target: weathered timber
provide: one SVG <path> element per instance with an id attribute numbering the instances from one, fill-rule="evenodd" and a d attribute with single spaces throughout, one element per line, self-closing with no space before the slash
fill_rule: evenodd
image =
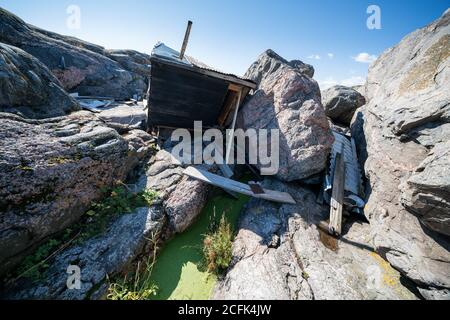
<path id="1" fill-rule="evenodd" d="M 228 190 L 246 195 L 257 198 L 264 199 L 270 201 L 289 204 L 296 204 L 295 200 L 294 200 L 290 194 L 282 192 L 264 189 L 263 188 L 264 194 L 255 194 L 251 189 L 249 185 L 213 174 L 202 170 L 197 169 L 193 167 L 188 167 L 184 172 L 184 174 L 193 178 L 218 187 Z"/>
<path id="2" fill-rule="evenodd" d="M 330 232 L 337 235 L 341 235 L 342 231 L 342 222 L 343 208 L 344 196 L 345 174 L 345 164 L 344 159 L 341 153 L 338 153 L 336 157 L 336 163 L 334 175 L 331 204 L 330 213 Z"/>

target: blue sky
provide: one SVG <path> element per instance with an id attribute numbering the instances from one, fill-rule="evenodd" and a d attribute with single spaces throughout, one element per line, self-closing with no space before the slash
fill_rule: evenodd
<path id="1" fill-rule="evenodd" d="M 349 85 L 364 81 L 371 59 L 397 43 L 406 35 L 438 18 L 450 5 L 450 0 L 430 0 L 426 1 L 412 0 L 293 0 L 289 1 L 243 0 L 220 1 L 212 0 L 129 0 L 125 1 L 115 0 L 0 0 L 0 6 L 16 14 L 26 21 L 39 27 L 63 34 L 70 35 L 110 48 L 120 48 L 133 49 L 149 53 L 158 41 L 162 41 L 176 49 L 180 48 L 183 39 L 187 21 L 192 20 L 194 24 L 187 53 L 218 69 L 242 75 L 260 53 L 269 47 L 287 59 L 300 59 L 315 66 L 316 78 L 323 87 L 338 83 Z M 368 18 L 367 9 L 369 5 L 378 5 L 381 10 L 381 30 L 369 30 L 365 24 Z M 71 5 L 77 5 L 81 11 L 81 28 L 77 30 L 67 28 L 67 8 Z"/>

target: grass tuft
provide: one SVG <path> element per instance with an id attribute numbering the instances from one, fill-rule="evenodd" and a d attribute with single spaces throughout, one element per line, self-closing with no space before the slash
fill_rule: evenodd
<path id="1" fill-rule="evenodd" d="M 203 243 L 203 253 L 208 271 L 212 273 L 219 274 L 228 268 L 232 260 L 232 248 L 234 235 L 230 223 L 226 219 L 224 214 L 219 223 L 212 224 L 209 229 L 209 233 L 205 235 Z"/>
<path id="2" fill-rule="evenodd" d="M 144 263 L 143 268 L 141 268 L 141 262 L 138 263 L 136 270 L 132 276 L 127 275 L 122 279 L 117 282 L 110 283 L 107 299 L 116 301 L 119 300 L 149 300 L 158 294 L 158 288 L 151 279 L 154 266 L 156 262 L 157 246 L 157 236 L 153 236 L 151 240 L 153 253 Z"/>

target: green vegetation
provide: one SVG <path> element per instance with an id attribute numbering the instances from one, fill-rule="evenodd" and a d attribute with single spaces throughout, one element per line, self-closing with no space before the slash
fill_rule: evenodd
<path id="1" fill-rule="evenodd" d="M 307 272 L 303 271 L 302 274 L 303 279 L 308 280 L 310 276 L 309 275 Z"/>
<path id="2" fill-rule="evenodd" d="M 37 281 L 43 278 L 49 266 L 48 262 L 55 255 L 73 244 L 81 244 L 87 240 L 105 232 L 113 218 L 121 214 L 132 212 L 135 208 L 149 206 L 153 203 L 158 196 L 157 193 L 151 190 L 145 190 L 139 193 L 131 193 L 124 184 L 120 183 L 114 189 L 102 189 L 103 197 L 103 201 L 92 203 L 91 207 L 85 214 L 78 223 L 71 227 L 66 229 L 63 233 L 56 237 L 48 240 L 43 244 L 31 255 L 24 259 L 24 260 L 12 276 L 16 279 L 24 277 Z"/>
<path id="3" fill-rule="evenodd" d="M 232 257 L 233 233 L 230 223 L 226 219 L 225 215 L 223 215 L 218 225 L 217 223 L 213 223 L 208 234 L 206 234 L 203 243 L 203 252 L 207 267 L 208 272 L 218 274 L 227 269 L 231 263 Z"/>
<path id="4" fill-rule="evenodd" d="M 144 264 L 144 268 L 141 270 L 141 263 L 139 262 L 133 276 L 130 279 L 130 275 L 125 276 L 121 281 L 112 283 L 110 284 L 107 297 L 108 300 L 149 300 L 157 294 L 158 288 L 152 281 L 151 278 L 154 265 L 156 261 L 156 250 L 153 250 L 153 254 Z M 153 237 L 152 244 L 152 248 L 156 248 L 156 237 Z"/>
<path id="5" fill-rule="evenodd" d="M 130 192 L 123 184 L 111 190 L 106 189 L 101 191 L 107 196 L 100 202 L 94 202 L 89 211 L 86 212 L 85 217 L 75 228 L 82 231 L 77 239 L 77 243 L 82 243 L 82 242 L 106 231 L 112 218 L 120 214 L 129 213 L 139 207 L 150 206 L 157 197 L 158 196 L 156 192 L 148 190 L 135 194 Z"/>
<path id="6" fill-rule="evenodd" d="M 16 270 L 10 277 L 14 277 L 16 279 L 23 277 L 29 278 L 35 281 L 41 280 L 45 276 L 45 272 L 49 266 L 49 260 L 58 253 L 69 246 L 76 239 L 73 236 L 73 229 L 68 228 L 64 232 L 59 238 L 50 239 L 39 247 L 35 252 L 24 259 L 20 265 Z"/>
<path id="7" fill-rule="evenodd" d="M 206 300 L 210 298 L 213 289 L 217 281 L 217 276 L 207 271 L 205 260 L 202 249 L 203 247 L 204 235 L 211 232 L 212 226 L 220 224 L 220 219 L 222 215 L 216 216 L 215 212 L 225 214 L 233 229 L 236 227 L 237 221 L 241 210 L 247 202 L 249 198 L 243 195 L 239 195 L 239 199 L 233 199 L 225 194 L 214 197 L 210 199 L 197 220 L 190 228 L 183 233 L 178 235 L 170 241 L 164 245 L 163 249 L 159 254 L 152 273 L 152 282 L 159 287 L 158 294 L 152 298 L 155 300 Z"/>
<path id="8" fill-rule="evenodd" d="M 149 189 L 145 189 L 140 195 L 146 206 L 151 206 L 158 197 L 159 196 L 157 192 L 153 190 Z"/>

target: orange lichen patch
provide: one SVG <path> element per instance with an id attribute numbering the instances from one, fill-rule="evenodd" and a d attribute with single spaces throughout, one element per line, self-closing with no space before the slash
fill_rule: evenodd
<path id="1" fill-rule="evenodd" d="M 439 65 L 450 56 L 450 35 L 447 34 L 442 37 L 425 52 L 424 58 L 417 62 L 403 81 L 400 86 L 400 94 L 404 94 L 425 89 L 433 83 L 435 75 L 437 74 Z"/>
<path id="2" fill-rule="evenodd" d="M 372 251 L 370 254 L 380 268 L 381 272 L 381 283 L 386 286 L 393 288 L 398 294 L 398 295 L 404 299 L 414 299 L 414 294 L 412 293 L 401 284 L 400 279 L 400 273 L 394 269 L 392 267 L 389 263 L 376 253 Z"/>

